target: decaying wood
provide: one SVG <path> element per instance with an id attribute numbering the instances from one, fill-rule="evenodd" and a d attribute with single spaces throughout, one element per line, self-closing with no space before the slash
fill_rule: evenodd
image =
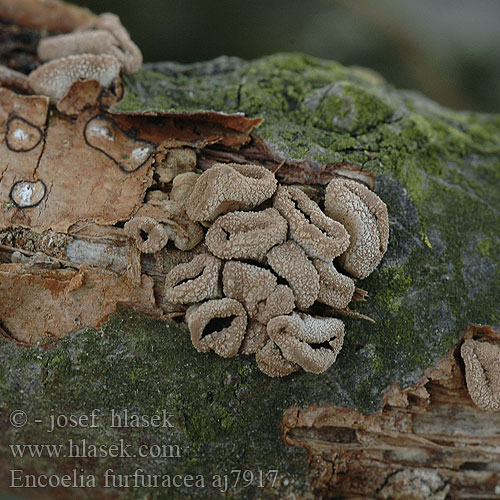
<path id="1" fill-rule="evenodd" d="M 470 326 L 463 338 L 438 366 L 429 371 L 419 384 L 403 390 L 393 385 L 386 395 L 384 407 L 380 414 L 365 416 L 354 410 L 343 407 L 326 406 L 311 406 L 307 409 L 291 408 L 284 413 L 282 421 L 282 436 L 285 444 L 305 447 L 309 456 L 309 478 L 317 493 L 325 498 L 430 499 L 436 500 L 469 499 L 491 499 L 500 497 L 500 413 L 482 411 L 472 401 L 466 386 L 463 363 L 460 354 L 460 347 L 464 339 L 473 339 L 495 344 L 500 343 L 500 331 L 495 331 L 488 327 Z"/>
<path id="2" fill-rule="evenodd" d="M 110 271 L 82 266 L 79 270 L 69 269 L 38 269 L 28 263 L 0 264 L 0 293 L 2 300 L 0 307 L 0 314 L 5 331 L 19 341 L 31 344 L 41 339 L 62 336 L 93 324 L 98 324 L 115 311 L 116 303 L 126 303 L 136 309 L 153 316 L 161 316 L 161 311 L 155 304 L 153 293 L 153 279 L 143 275 L 139 286 L 131 287 L 126 276 L 120 276 Z"/>
<path id="3" fill-rule="evenodd" d="M 272 170 L 283 182 L 301 184 L 308 182 L 307 193 L 314 199 L 321 199 L 324 185 L 335 175 L 355 177 L 373 188 L 373 175 L 349 164 L 325 165 L 310 161 L 287 161 L 275 155 L 253 131 L 261 120 L 214 112 L 183 114 L 148 112 L 141 114 L 112 114 L 106 108 L 120 97 L 121 87 L 117 84 L 112 91 L 105 91 L 95 82 L 75 82 L 53 110 L 47 97 L 19 95 L 5 88 L 0 88 L 0 195 L 5 201 L 0 214 L 0 264 L 2 293 L 9 297 L 0 304 L 0 318 L 7 335 L 22 342 L 34 343 L 47 337 L 59 337 L 83 327 L 94 326 L 121 301 L 154 315 L 169 314 L 179 310 L 164 299 L 163 288 L 165 276 L 178 263 L 188 261 L 205 250 L 203 243 L 191 251 L 178 251 L 172 243 L 153 256 L 140 255 L 122 228 L 124 223 L 140 211 L 149 190 L 162 190 L 167 198 L 172 183 L 159 182 L 155 177 L 156 168 L 165 163 L 171 149 L 187 147 L 196 152 L 198 170 L 208 169 L 214 162 L 259 163 Z M 78 276 L 85 279 L 86 286 L 73 287 Z M 30 314 L 33 302 L 39 303 L 39 314 Z M 106 298 L 92 300 L 93 293 Z M 47 293 L 55 287 L 62 293 Z"/>

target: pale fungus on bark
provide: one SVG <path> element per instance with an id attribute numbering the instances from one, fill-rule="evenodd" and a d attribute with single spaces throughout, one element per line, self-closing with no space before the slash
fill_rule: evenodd
<path id="1" fill-rule="evenodd" d="M 250 320 L 248 324 L 246 332 L 244 338 L 240 347 L 239 353 L 247 355 L 254 354 L 260 351 L 268 341 L 269 337 L 267 333 L 266 325 L 254 320 Z"/>
<path id="2" fill-rule="evenodd" d="M 305 315 L 293 314 L 286 316 L 278 316 L 270 320 L 267 326 L 267 333 L 279 348 L 286 359 L 299 365 L 306 371 L 316 373 L 321 373 L 328 369 L 335 361 L 338 353 L 342 347 L 344 335 L 344 325 L 341 320 L 334 318 L 318 318 Z"/>
<path id="3" fill-rule="evenodd" d="M 117 42 L 117 46 L 113 45 L 104 49 L 119 60 L 121 64 L 122 72 L 129 74 L 138 71 L 142 65 L 143 60 L 141 51 L 131 39 L 129 34 L 122 24 L 118 16 L 111 13 L 104 13 L 96 17 L 86 24 L 79 27 L 78 31 L 104 30 L 108 32 L 114 37 Z"/>
<path id="4" fill-rule="evenodd" d="M 269 339 L 263 348 L 256 353 L 256 361 L 259 368 L 263 373 L 271 377 L 283 377 L 300 370 L 301 366 L 285 358 L 279 347 L 275 344 L 273 340 Z"/>
<path id="5" fill-rule="evenodd" d="M 223 288 L 225 296 L 236 299 L 243 304 L 250 318 L 255 319 L 261 323 L 266 324 L 271 317 L 282 314 L 287 314 L 294 309 L 294 296 L 291 290 L 286 286 L 277 284 L 277 279 L 268 269 L 264 269 L 251 264 L 234 261 L 230 261 L 225 264 L 223 272 Z"/>
<path id="6" fill-rule="evenodd" d="M 258 303 L 257 306 L 257 311 L 255 315 L 256 320 L 264 324 L 267 324 L 271 318 L 280 315 L 289 314 L 294 310 L 295 302 L 295 297 L 291 289 L 287 285 L 278 284 L 265 300 Z"/>
<path id="7" fill-rule="evenodd" d="M 168 183 L 170 182 L 180 175 L 194 170 L 196 166 L 197 156 L 195 150 L 188 148 L 174 148 L 168 150 L 165 160 L 156 166 L 155 171 L 159 181 L 163 183 Z"/>
<path id="8" fill-rule="evenodd" d="M 257 304 L 267 298 L 277 285 L 277 279 L 270 271 L 250 264 L 236 261 L 230 261 L 225 264 L 222 275 L 223 289 L 225 296 L 235 299 L 242 303 L 251 317 L 255 316 L 257 309 Z"/>
<path id="9" fill-rule="evenodd" d="M 121 97 L 120 73 L 133 73 L 142 66 L 142 55 L 117 16 L 107 13 L 95 17 L 78 11 L 67 27 L 58 29 L 57 19 L 50 19 L 56 35 L 42 38 L 37 51 L 43 63 L 26 78 L 0 67 L 0 78 L 18 88 L 41 94 L 40 112 L 31 113 L 29 121 L 6 107 L 0 110 L 0 120 L 5 126 L 5 146 L 9 153 L 35 154 L 46 139 L 55 136 L 53 123 L 45 127 L 49 101 L 56 104 L 56 124 L 65 130 L 74 123 L 82 125 L 76 134 L 88 154 L 107 165 L 88 177 L 97 180 L 92 192 L 104 186 L 105 201 L 113 201 L 113 215 L 105 220 L 108 226 L 126 220 L 123 229 L 112 228 L 123 242 L 124 234 L 129 237 L 122 284 L 134 290 L 147 285 L 147 302 L 154 304 L 153 280 L 142 273 L 154 261 L 161 274 L 167 273 L 159 296 L 166 309 L 154 308 L 155 314 L 184 312 L 193 345 L 199 352 L 213 351 L 223 357 L 254 353 L 260 370 L 270 376 L 284 376 L 302 369 L 321 374 L 334 363 L 344 341 L 344 323 L 329 313 L 347 314 L 356 290 L 353 279 L 336 270 L 337 263 L 354 278 L 366 278 L 380 262 L 388 243 L 388 219 L 386 206 L 369 188 L 347 177 L 334 177 L 325 190 L 325 211 L 299 187 L 280 185 L 272 171 L 258 164 L 214 163 L 201 149 L 218 141 L 225 147 L 248 144 L 250 129 L 240 127 L 243 117 L 230 117 L 234 134 L 225 141 L 217 135 L 226 128 L 219 114 L 214 122 L 201 120 L 200 138 L 197 130 L 185 132 L 184 127 L 142 116 L 137 123 L 130 115 L 110 113 L 107 108 Z M 466 341 L 462 347 L 468 387 L 474 401 L 484 409 L 500 409 L 498 360 L 500 348 Z M 52 199 L 58 184 L 37 164 L 36 175 L 16 176 L 8 184 L 10 203 L 18 214 L 28 217 L 41 211 L 36 206 Z M 119 217 L 115 206 L 130 193 L 120 185 L 137 177 L 133 195 L 138 200 Z M 82 290 L 83 274 L 78 274 L 67 287 L 71 293 Z M 0 10 L 16 14 L 15 0 L 0 0 Z M 26 266 L 60 266 L 62 261 L 39 261 L 34 257 Z M 18 0 L 32 12 L 39 11 L 37 0 Z M 316 201 L 322 188 L 310 185 L 307 189 Z M 78 164 L 80 149 L 63 164 Z M 120 184 L 117 195 L 108 195 L 117 178 Z M 52 0 L 43 0 L 55 8 L 62 5 Z M 9 90 L 2 102 L 13 101 Z M 171 126 L 182 132 L 168 135 Z M 38 23 L 37 16 L 29 15 L 30 22 Z M 147 259 L 142 254 L 156 254 Z M 58 151 L 67 147 L 55 145 Z M 342 168 L 335 175 L 344 175 Z"/>
<path id="10" fill-rule="evenodd" d="M 325 196 L 325 211 L 327 215 L 343 224 L 350 236 L 349 247 L 338 259 L 342 267 L 353 276 L 359 278 L 365 278 L 377 267 L 387 249 L 389 230 L 387 208 L 384 202 L 374 193 L 362 184 L 352 180 L 340 178 L 335 178 L 327 186 Z"/>
<path id="11" fill-rule="evenodd" d="M 165 222 L 164 227 L 168 236 L 173 242 L 176 248 L 183 251 L 188 251 L 192 249 L 202 241 L 204 234 L 201 226 L 197 223 L 192 221 L 181 215 L 175 216 Z"/>
<path id="12" fill-rule="evenodd" d="M 349 277 L 337 271 L 332 262 L 326 262 L 319 259 L 314 259 L 313 264 L 319 275 L 320 283 L 320 288 L 317 301 L 336 309 L 345 309 L 351 301 L 355 291 L 355 285 L 353 280 Z"/>
<path id="13" fill-rule="evenodd" d="M 200 175 L 194 172 L 185 172 L 174 176 L 170 193 L 170 199 L 175 201 L 181 205 L 188 199 Z"/>
<path id="14" fill-rule="evenodd" d="M 80 80 L 96 80 L 105 88 L 110 87 L 120 73 L 120 63 L 114 56 L 103 54 L 96 55 L 92 54 L 83 54 L 81 55 L 72 55 L 51 61 L 40 66 L 29 74 L 28 81 L 31 88 L 35 93 L 48 96 L 53 103 L 57 102 L 67 93 L 73 82 Z"/>
<path id="15" fill-rule="evenodd" d="M 192 343 L 199 352 L 207 352 L 212 350 L 222 357 L 231 357 L 237 354 L 243 340 L 245 334 L 247 323 L 247 314 L 242 304 L 233 299 L 227 298 L 210 300 L 198 305 L 191 306 L 186 313 L 186 318 L 191 334 Z"/>
<path id="16" fill-rule="evenodd" d="M 259 212 L 251 212 L 235 211 L 219 217 L 208 230 L 205 239 L 206 243 L 210 251 L 218 257 L 226 259 L 241 259 L 263 261 L 268 251 L 274 246 L 284 242 L 287 236 L 287 224 L 285 220 L 276 209 L 270 208 Z"/>
<path id="17" fill-rule="evenodd" d="M 157 196 L 141 206 L 136 215 L 137 216 L 143 216 L 152 218 L 161 223 L 168 237 L 179 250 L 187 251 L 192 249 L 203 240 L 204 234 L 202 229 L 199 224 L 188 219 L 182 206 L 175 201 L 161 198 Z"/>
<path id="18" fill-rule="evenodd" d="M 274 198 L 274 206 L 288 222 L 290 238 L 298 243 L 305 250 L 309 257 L 330 261 L 344 252 L 349 247 L 349 236 L 344 226 L 324 214 L 316 203 L 309 198 L 303 191 L 296 187 L 280 185 L 277 189 Z"/>
<path id="19" fill-rule="evenodd" d="M 172 303 L 189 304 L 222 297 L 220 282 L 220 275 L 222 264 L 221 260 L 208 254 L 202 254 L 193 258 L 190 262 L 179 264 L 172 269 L 166 276 L 164 288 L 165 300 Z"/>
<path id="20" fill-rule="evenodd" d="M 40 60 L 45 62 L 72 55 L 85 54 L 97 54 L 106 53 L 114 56 L 111 47 L 117 47 L 117 41 L 113 35 L 105 30 L 93 30 L 91 31 L 79 31 L 67 34 L 58 35 L 42 38 L 38 46 L 37 53 Z"/>
<path id="21" fill-rule="evenodd" d="M 264 167 L 256 165 L 242 165 L 233 163 L 231 164 L 215 164 L 200 176 L 186 203 L 187 214 L 194 221 L 212 221 L 221 214 L 236 210 L 251 210 L 273 195 L 277 185 L 277 181 L 272 173 Z"/>
<path id="22" fill-rule="evenodd" d="M 471 398 L 476 405 L 483 410 L 492 412 L 496 412 L 500 411 L 500 346 L 489 342 L 470 339 L 466 339 L 461 347 L 461 355 L 465 365 L 465 375 L 467 388 Z"/>
<path id="23" fill-rule="evenodd" d="M 139 250 L 143 253 L 155 253 L 161 250 L 168 242 L 168 235 L 164 227 L 156 220 L 150 217 L 136 216 L 125 223 L 124 228 L 125 233 L 132 239 Z"/>
<path id="24" fill-rule="evenodd" d="M 0 3 L 0 18 L 7 20 L 15 24 L 37 28 L 43 28 L 49 30 L 63 32 L 70 32 L 95 18 L 95 15 L 87 9 L 73 5 L 65 1 L 53 0 L 2 0 Z"/>
<path id="25" fill-rule="evenodd" d="M 274 247 L 267 253 L 267 261 L 271 268 L 281 277 L 287 281 L 295 296 L 295 302 L 298 309 L 306 309 L 314 303 L 318 296 L 320 287 L 318 274 L 312 263 L 308 258 L 304 250 L 296 243 L 292 241 L 288 241 L 280 245 Z"/>

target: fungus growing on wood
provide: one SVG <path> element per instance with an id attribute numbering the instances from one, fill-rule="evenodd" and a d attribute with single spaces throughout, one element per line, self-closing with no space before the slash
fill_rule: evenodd
<path id="1" fill-rule="evenodd" d="M 162 224 L 166 232 L 168 237 L 178 249 L 185 251 L 190 250 L 203 240 L 204 234 L 202 229 L 199 224 L 188 219 L 182 207 L 175 200 L 161 199 L 151 199 L 138 210 L 136 216 L 143 216 L 153 218 Z"/>
<path id="2" fill-rule="evenodd" d="M 90 21 L 96 16 L 87 9 L 65 2 L 57 0 L 2 0 L 0 3 L 0 18 L 7 20 L 15 24 L 62 32 L 69 32 Z"/>
<path id="3" fill-rule="evenodd" d="M 215 221 L 206 234 L 205 241 L 210 251 L 218 257 L 226 259 L 244 259 L 261 261 L 265 259 L 266 254 L 272 247 L 285 241 L 287 236 L 287 224 L 285 220 L 276 209 L 271 208 L 258 212 L 249 212 L 237 211 L 221 216 Z"/>
<path id="4" fill-rule="evenodd" d="M 104 30 L 111 34 L 118 43 L 118 47 L 114 44 L 110 46 L 105 46 L 104 51 L 111 54 L 120 61 L 122 72 L 129 74 L 138 71 L 142 65 L 142 53 L 135 43 L 131 39 L 129 34 L 122 24 L 118 16 L 111 13 L 104 13 L 94 18 L 89 22 L 79 27 L 78 30 L 93 30 Z"/>
<path id="5" fill-rule="evenodd" d="M 378 196 L 363 185 L 355 181 L 341 178 L 335 178 L 327 186 L 325 196 L 325 211 L 327 215 L 343 224 L 350 236 L 349 248 L 339 257 L 339 262 L 346 271 L 358 278 L 364 278 L 370 274 L 380 262 L 387 248 L 389 231 L 387 208 L 385 204 Z"/>
<path id="6" fill-rule="evenodd" d="M 300 244 L 301 246 L 311 258 L 318 258 L 329 261 L 343 253 L 349 246 L 349 236 L 345 228 L 339 223 L 326 216 L 315 202 L 310 199 L 306 194 L 297 187 L 280 185 L 277 189 L 274 198 L 274 206 L 288 222 L 290 238 Z"/>
<path id="7" fill-rule="evenodd" d="M 259 321 L 250 320 L 248 324 L 246 332 L 244 338 L 240 347 L 239 353 L 248 355 L 257 353 L 258 351 L 262 349 L 267 342 L 269 338 L 266 327 L 265 325 L 258 322 Z"/>
<path id="8" fill-rule="evenodd" d="M 67 93 L 73 82 L 81 79 L 86 80 L 96 80 L 104 87 L 108 89 L 120 73 L 120 62 L 113 56 L 105 54 L 96 55 L 90 54 L 84 54 L 69 56 L 51 61 L 40 66 L 29 74 L 28 81 L 31 89 L 36 93 L 48 96 L 52 102 L 56 103 Z"/>
<path id="9" fill-rule="evenodd" d="M 158 222 L 154 219 L 150 217 L 136 216 L 124 224 L 124 231 L 129 237 L 133 239 L 138 249 L 143 253 L 154 253 L 159 251 L 168 243 L 168 235 L 163 225 Z"/>
<path id="10" fill-rule="evenodd" d="M 355 291 L 355 285 L 353 280 L 337 271 L 332 263 L 326 262 L 318 259 L 314 259 L 313 264 L 319 275 L 320 283 L 320 289 L 318 295 L 318 301 L 337 309 L 344 309 L 351 301 Z"/>
<path id="11" fill-rule="evenodd" d="M 235 210 L 251 210 L 272 196 L 277 186 L 277 182 L 272 172 L 261 166 L 255 165 L 241 165 L 232 163 L 230 164 L 215 164 L 200 176 L 186 204 L 187 215 L 194 221 L 213 221 L 218 215 Z"/>
<path id="12" fill-rule="evenodd" d="M 90 31 L 77 31 L 72 33 L 52 36 L 41 39 L 38 46 L 37 53 L 40 60 L 45 62 L 72 55 L 85 54 L 93 54 L 97 55 L 103 53 L 114 55 L 110 49 L 117 46 L 117 41 L 113 35 L 105 30 L 94 30 Z"/>
<path id="13" fill-rule="evenodd" d="M 180 214 L 173 217 L 169 220 L 165 221 L 164 226 L 168 236 L 173 242 L 176 248 L 183 251 L 191 250 L 203 240 L 204 233 L 199 223 L 193 222 Z"/>
<path id="14" fill-rule="evenodd" d="M 270 320 L 267 326 L 268 335 L 280 349 L 284 357 L 290 361 L 299 364 L 306 372 L 321 373 L 328 369 L 335 361 L 338 353 L 342 347 L 344 335 L 344 325 L 341 320 L 334 318 L 318 318 L 305 315 L 294 314 L 287 316 L 278 316 Z"/>
<path id="15" fill-rule="evenodd" d="M 175 201 L 182 205 L 189 197 L 199 177 L 199 174 L 192 172 L 185 172 L 175 176 L 172 182 L 172 186 L 170 194 L 170 199 Z"/>
<path id="16" fill-rule="evenodd" d="M 223 272 L 223 288 L 225 296 L 236 299 L 243 304 L 251 319 L 256 319 L 265 325 L 271 317 L 282 314 L 287 314 L 294 309 L 294 296 L 291 290 L 283 285 L 277 285 L 277 278 L 268 270 L 250 264 L 234 261 L 230 261 L 225 264 Z"/>
<path id="17" fill-rule="evenodd" d="M 489 342 L 470 339 L 466 339 L 462 345 L 461 349 L 461 353 L 465 366 L 465 375 L 467 388 L 471 398 L 478 407 L 486 411 L 496 412 L 500 410 L 500 347 Z"/>
<path id="18" fill-rule="evenodd" d="M 208 254 L 202 254 L 193 258 L 190 262 L 178 264 L 166 276 L 164 288 L 165 300 L 173 303 L 190 304 L 210 299 L 220 298 L 222 296 L 220 282 L 220 272 L 222 265 L 222 261 Z"/>
<path id="19" fill-rule="evenodd" d="M 312 263 L 308 258 L 304 250 L 296 243 L 292 241 L 288 241 L 280 245 L 276 246 L 269 251 L 267 255 L 267 261 L 271 268 L 280 276 L 287 281 L 294 294 L 296 304 L 299 309 L 305 309 L 311 306 L 317 298 L 320 287 L 318 274 Z"/>
<path id="20" fill-rule="evenodd" d="M 36 206 L 42 201 L 46 193 L 46 187 L 42 180 L 36 181 L 19 181 L 14 184 L 10 192 L 10 198 L 18 208 L 27 208 Z"/>
<path id="21" fill-rule="evenodd" d="M 260 351 L 256 353 L 256 361 L 259 368 L 262 372 L 271 377 L 283 377 L 300 370 L 300 365 L 285 358 L 279 347 L 275 344 L 273 340 L 269 339 L 265 345 Z"/>
<path id="22" fill-rule="evenodd" d="M 191 306 L 186 313 L 186 318 L 191 334 L 192 343 L 199 352 L 207 352 L 212 350 L 222 357 L 231 357 L 237 354 L 243 340 L 245 334 L 247 323 L 247 317 L 245 309 L 238 301 L 228 298 L 210 300 L 198 305 Z"/>
<path id="23" fill-rule="evenodd" d="M 172 149 L 169 149 L 166 157 L 164 161 L 158 163 L 155 169 L 159 181 L 163 183 L 169 183 L 181 174 L 191 172 L 195 169 L 197 160 L 196 152 L 192 149 L 188 148 L 176 148 Z"/>
<path id="24" fill-rule="evenodd" d="M 255 319 L 263 324 L 267 324 L 271 318 L 280 315 L 289 314 L 294 310 L 295 302 L 295 297 L 291 289 L 287 285 L 278 284 L 275 288 L 264 301 L 262 301 L 257 304 L 257 311 L 255 315 Z"/>

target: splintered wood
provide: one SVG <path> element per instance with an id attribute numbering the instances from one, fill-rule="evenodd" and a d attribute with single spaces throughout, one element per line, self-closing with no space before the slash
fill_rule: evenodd
<path id="1" fill-rule="evenodd" d="M 386 395 L 383 409 L 380 414 L 365 416 L 354 410 L 330 405 L 312 406 L 304 410 L 292 408 L 285 411 L 282 421 L 282 436 L 285 444 L 305 447 L 309 456 L 309 478 L 316 492 L 328 498 L 359 498 L 432 500 L 481 498 L 488 499 L 499 498 L 500 470 L 500 414 L 478 408 L 475 403 L 474 390 L 460 355 L 460 346 L 473 342 L 497 354 L 500 332 L 481 326 L 470 326 L 462 340 L 436 367 L 430 370 L 419 384 L 402 390 L 395 384 Z"/>

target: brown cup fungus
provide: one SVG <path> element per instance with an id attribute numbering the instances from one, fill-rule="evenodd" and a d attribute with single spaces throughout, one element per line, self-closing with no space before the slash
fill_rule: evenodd
<path id="1" fill-rule="evenodd" d="M 265 325 L 256 321 L 251 320 L 248 324 L 246 332 L 239 351 L 240 354 L 245 354 L 247 355 L 254 354 L 260 351 L 268 341 L 269 337 L 267 333 L 267 329 Z"/>
<path id="2" fill-rule="evenodd" d="M 295 302 L 298 309 L 306 309 L 314 303 L 318 296 L 320 287 L 318 274 L 312 263 L 308 258 L 304 250 L 296 243 L 292 241 L 288 241 L 271 249 L 267 255 L 267 260 L 269 265 L 279 276 L 287 281 L 295 296 Z"/>
<path id="3" fill-rule="evenodd" d="M 270 320 L 267 326 L 267 331 L 269 336 L 279 348 L 284 357 L 289 361 L 298 364 L 306 371 L 316 373 L 321 373 L 327 369 L 334 363 L 343 343 L 344 333 L 344 325 L 341 320 L 334 318 L 316 318 L 306 315 L 293 314 L 288 316 L 278 316 Z"/>
<path id="4" fill-rule="evenodd" d="M 349 273 L 358 278 L 365 278 L 376 268 L 387 249 L 389 230 L 387 208 L 384 202 L 374 193 L 365 186 L 355 181 L 342 178 L 335 178 L 328 184 L 325 195 L 325 211 L 327 215 L 343 224 L 350 236 L 349 247 L 338 259 L 342 267 Z"/>
<path id="5" fill-rule="evenodd" d="M 256 353 L 256 361 L 259 368 L 262 372 L 271 377 L 284 377 L 301 369 L 300 365 L 291 361 L 284 357 L 279 347 L 270 339 L 261 350 Z"/>
<path id="6" fill-rule="evenodd" d="M 287 236 L 287 223 L 276 209 L 270 208 L 259 212 L 247 212 L 239 211 L 229 213 L 218 218 L 207 232 L 205 240 L 210 251 L 218 257 L 226 259 L 245 259 L 261 261 L 265 259 L 266 254 L 272 247 L 285 241 Z"/>
<path id="7" fill-rule="evenodd" d="M 220 275 L 222 264 L 221 260 L 208 254 L 203 254 L 197 256 L 187 263 L 179 264 L 170 271 L 166 277 L 165 284 L 165 300 L 173 303 L 186 304 L 190 304 L 203 301 L 209 299 L 221 298 Z"/>
<path id="8" fill-rule="evenodd" d="M 500 411 L 500 346 L 486 341 L 479 341 L 471 339 L 466 339 L 462 345 L 461 350 L 461 355 L 465 365 L 465 375 L 467 388 L 471 398 L 476 405 L 483 410 L 492 412 L 496 412 Z"/>
<path id="9" fill-rule="evenodd" d="M 36 93 L 48 96 L 52 102 L 56 102 L 63 98 L 73 83 L 79 80 L 96 80 L 105 88 L 109 88 L 120 73 L 120 62 L 113 56 L 105 54 L 82 54 L 80 55 L 72 55 L 51 61 L 40 66 L 29 74 L 28 82 L 32 90 Z"/>
<path id="10" fill-rule="evenodd" d="M 154 253 L 159 251 L 168 243 L 168 235 L 163 225 L 158 222 L 154 219 L 150 217 L 146 217 L 136 216 L 124 224 L 124 230 L 127 235 L 132 238 L 140 252 L 145 253 Z"/>
<path id="11" fill-rule="evenodd" d="M 294 297 L 292 291 L 284 285 L 278 285 L 276 276 L 268 270 L 250 264 L 234 261 L 230 261 L 225 264 L 223 272 L 223 288 L 225 296 L 236 299 L 243 304 L 250 318 L 254 319 L 266 325 L 270 318 L 277 315 L 290 313 L 294 308 Z"/>
<path id="12" fill-rule="evenodd" d="M 273 195 L 277 185 L 274 175 L 266 168 L 256 165 L 222 164 L 216 164 L 201 175 L 197 182 L 186 203 L 186 210 L 189 217 L 194 221 L 213 221 L 218 215 L 237 210 L 251 210 Z"/>
<path id="13" fill-rule="evenodd" d="M 345 309 L 351 301 L 355 291 L 355 285 L 353 280 L 337 271 L 333 264 L 318 259 L 314 259 L 313 264 L 319 275 L 320 281 L 320 288 L 317 301 L 336 309 Z"/>
<path id="14" fill-rule="evenodd" d="M 204 242 L 211 255 L 197 256 L 190 263 L 178 265 L 167 276 L 165 294 L 167 300 L 184 304 L 196 302 L 187 311 L 187 321 L 195 347 L 203 353 L 211 349 L 223 356 L 242 354 L 255 354 L 258 367 L 268 376 L 285 376 L 301 369 L 315 373 L 324 372 L 334 363 L 343 343 L 345 326 L 340 319 L 314 316 L 296 311 L 324 311 L 315 302 L 331 307 L 333 312 L 346 314 L 355 292 L 354 280 L 335 269 L 333 259 L 337 259 L 344 269 L 357 277 L 369 274 L 380 260 L 387 245 L 388 225 L 386 206 L 374 193 L 355 181 L 334 178 L 327 188 L 326 215 L 314 201 L 298 188 L 278 185 L 273 175 L 263 167 L 252 165 L 216 164 L 199 176 L 191 171 L 173 178 L 173 186 L 183 185 L 185 176 L 189 195 L 183 204 L 187 217 L 209 227 L 206 231 Z M 205 261 L 215 258 L 218 263 L 217 271 L 210 275 L 212 297 L 205 292 Z M 214 297 L 224 297 L 218 300 L 201 301 Z M 368 250 L 361 248 L 363 243 L 370 245 Z M 156 200 L 156 204 L 174 203 Z"/>
<path id="15" fill-rule="evenodd" d="M 259 368 L 268 376 L 285 376 L 301 369 L 315 373 L 324 372 L 334 363 L 343 343 L 344 325 L 340 319 L 329 317 L 330 313 L 347 314 L 356 289 L 353 279 L 367 277 L 380 262 L 387 248 L 389 231 L 387 207 L 374 192 L 355 180 L 336 176 L 326 187 L 323 210 L 298 187 L 281 185 L 269 169 L 256 164 L 216 163 L 200 174 L 198 168 L 207 164 L 211 157 L 202 154 L 204 165 L 198 165 L 197 142 L 173 139 L 151 142 L 157 135 L 133 129 L 128 121 L 104 111 L 94 114 L 91 110 L 98 105 L 106 107 L 120 97 L 119 74 L 136 72 L 142 64 L 142 55 L 117 17 L 112 14 L 93 15 L 82 10 L 74 11 L 53 0 L 46 0 L 52 5 L 50 11 L 72 13 L 68 26 L 61 26 L 63 15 L 54 16 L 47 24 L 47 9 L 36 8 L 29 22 L 61 34 L 42 38 L 38 48 L 39 59 L 45 62 L 27 77 L 0 68 L 5 80 L 16 82 L 17 87 L 44 95 L 43 101 L 55 103 L 58 111 L 80 119 L 79 113 L 87 108 L 83 136 L 86 146 L 120 173 L 132 178 L 144 172 L 140 186 L 145 201 L 114 220 L 127 220 L 122 231 L 129 238 L 127 271 L 137 285 L 142 281 L 141 253 L 153 254 L 164 270 L 176 258 L 184 263 L 174 266 L 165 276 L 163 295 L 170 311 L 177 306 L 185 315 L 193 344 L 199 352 L 213 351 L 223 357 L 254 354 Z M 498 362 L 500 349 L 466 341 L 462 348 L 468 386 L 472 399 L 483 409 L 500 410 Z M 10 152 L 35 152 L 45 138 L 44 128 L 12 114 L 4 117 L 6 125 L 5 143 Z M 35 212 L 49 191 L 42 179 L 19 176 L 9 184 L 10 199 L 18 211 Z M 38 2 L 9 0 L 0 6 L 15 22 L 18 3 L 37 6 Z M 173 246 L 182 252 L 193 251 L 194 257 L 188 262 Z M 312 187 L 318 195 L 322 188 Z"/>
<path id="16" fill-rule="evenodd" d="M 247 323 L 247 316 L 244 308 L 239 302 L 233 299 L 224 298 L 217 300 L 210 300 L 198 305 L 191 306 L 186 313 L 186 318 L 191 334 L 192 343 L 199 352 L 207 352 L 212 350 L 222 357 L 231 357 L 237 354 L 243 340 L 245 334 Z"/>
<path id="17" fill-rule="evenodd" d="M 342 225 L 324 214 L 316 203 L 310 199 L 303 191 L 296 187 L 279 186 L 274 196 L 274 206 L 288 222 L 290 238 L 298 243 L 305 251 L 309 257 L 322 259 L 328 261 L 342 254 L 347 248 L 349 244 L 349 235 Z"/>

